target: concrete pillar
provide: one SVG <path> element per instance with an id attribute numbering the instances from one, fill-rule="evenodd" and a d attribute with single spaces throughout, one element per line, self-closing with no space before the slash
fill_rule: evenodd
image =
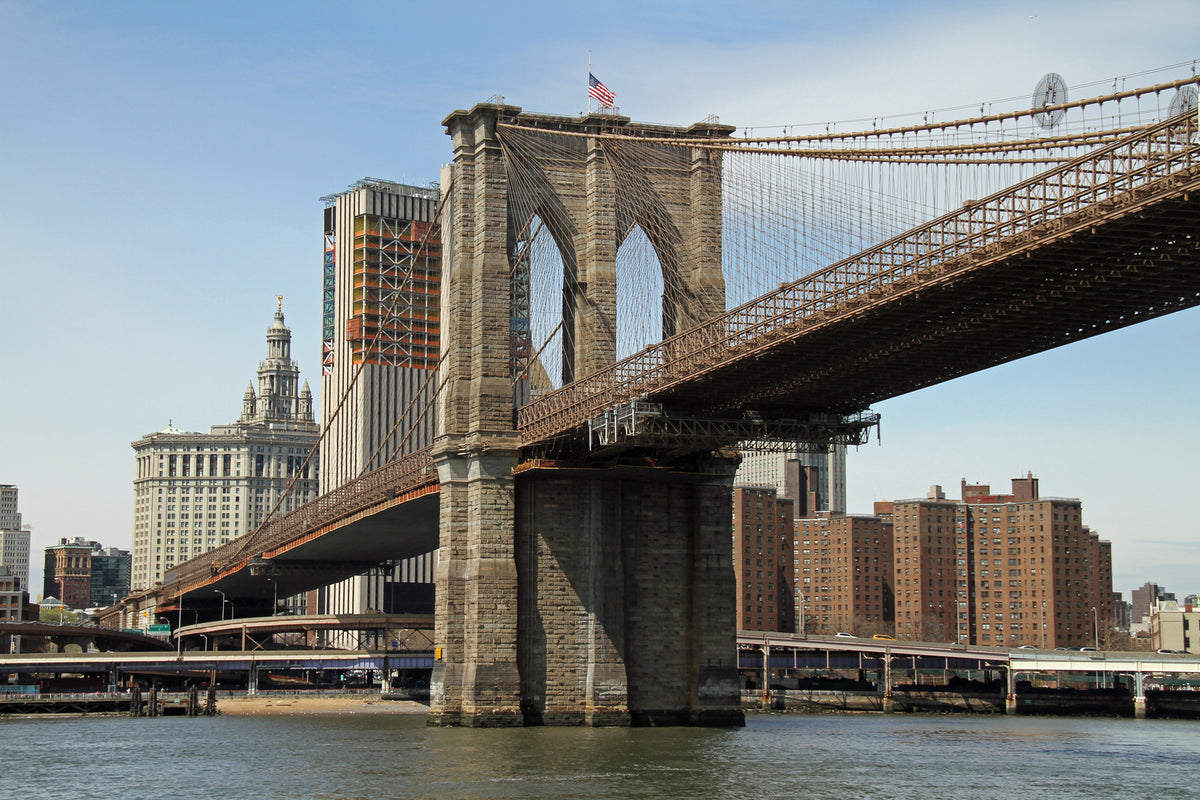
<path id="1" fill-rule="evenodd" d="M 1015 675 L 1010 665 L 1006 670 L 1006 682 L 1007 686 L 1005 704 L 1005 711 L 1006 715 L 1016 715 L 1018 706 L 1017 703 L 1017 696 L 1015 688 Z"/>
<path id="2" fill-rule="evenodd" d="M 1138 671 L 1135 675 L 1135 692 L 1133 702 L 1134 718 L 1139 719 L 1145 719 L 1147 712 L 1147 703 L 1144 690 L 1144 683 L 1145 673 Z"/>
<path id="3" fill-rule="evenodd" d="M 894 709 L 893 689 L 892 656 L 890 650 L 885 650 L 884 661 L 884 674 L 883 689 L 882 708 L 884 713 L 892 713 Z"/>
<path id="4" fill-rule="evenodd" d="M 248 672 L 247 679 L 247 695 L 253 695 L 257 694 L 258 688 L 258 671 L 257 664 L 253 661 L 251 661 Z"/>

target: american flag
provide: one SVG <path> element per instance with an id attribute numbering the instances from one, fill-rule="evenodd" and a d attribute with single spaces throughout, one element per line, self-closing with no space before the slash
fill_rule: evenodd
<path id="1" fill-rule="evenodd" d="M 593 75 L 589 72 L 589 96 L 595 99 L 604 106 L 613 106 L 615 102 L 615 94 L 611 91 Z"/>

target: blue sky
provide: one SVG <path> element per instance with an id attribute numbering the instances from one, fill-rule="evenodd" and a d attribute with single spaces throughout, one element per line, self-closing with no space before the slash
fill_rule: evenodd
<path id="1" fill-rule="evenodd" d="M 302 371 L 316 390 L 318 379 L 322 197 L 366 175 L 420 184 L 435 180 L 450 154 L 441 119 L 498 93 L 526 110 L 574 115 L 586 108 L 587 58 L 633 119 L 686 124 L 713 114 L 742 128 L 834 121 L 958 107 L 1029 95 L 1041 74 L 1059 71 L 1072 87 L 1200 58 L 1200 21 L 1191 2 L 933 3 L 686 2 L 579 4 L 548 3 L 58 2 L 0 1 L 0 232 L 5 243 L 0 260 L 0 482 L 19 485 L 21 513 L 33 529 L 33 560 L 61 537 L 81 536 L 128 548 L 132 522 L 132 441 L 168 425 L 202 431 L 238 417 L 242 392 L 262 357 L 276 294 L 281 294 Z M 1200 427 L 1195 418 L 1200 312 L 1188 311 L 881 404 L 883 439 L 850 455 L 850 510 L 867 513 L 874 499 L 921 496 L 935 482 L 955 497 L 960 478 L 1006 490 L 1010 478 L 1033 470 L 1045 495 L 1080 497 L 1086 523 L 1114 542 L 1115 588 L 1125 592 L 1151 579 L 1181 593 L 1200 591 L 1200 543 L 1191 515 Z"/>

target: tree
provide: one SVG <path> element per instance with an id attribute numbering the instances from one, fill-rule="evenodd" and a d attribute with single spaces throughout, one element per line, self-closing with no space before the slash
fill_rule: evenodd
<path id="1" fill-rule="evenodd" d="M 64 607 L 50 606 L 40 607 L 39 620 L 44 623 L 60 624 L 60 613 L 61 613 L 61 624 L 75 624 L 79 622 L 80 616 L 78 613 Z"/>
<path id="2" fill-rule="evenodd" d="M 1148 651 L 1152 649 L 1150 639 L 1132 637 L 1128 632 L 1110 628 L 1106 628 L 1100 631 L 1100 639 L 1101 649 L 1105 650 L 1128 651 Z"/>

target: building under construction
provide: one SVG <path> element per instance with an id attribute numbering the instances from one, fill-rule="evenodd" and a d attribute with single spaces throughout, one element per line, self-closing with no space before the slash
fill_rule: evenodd
<path id="1" fill-rule="evenodd" d="M 433 406 L 439 352 L 441 245 L 435 218 L 440 190 L 364 177 L 341 193 L 325 197 L 321 407 L 323 428 L 329 428 L 321 449 L 321 494 L 327 493 L 388 461 L 432 444 L 436 423 Z M 317 602 L 324 612 L 354 613 L 370 608 L 401 611 L 432 610 L 433 558 L 431 554 L 374 574 L 351 579 L 322 590 Z"/>

